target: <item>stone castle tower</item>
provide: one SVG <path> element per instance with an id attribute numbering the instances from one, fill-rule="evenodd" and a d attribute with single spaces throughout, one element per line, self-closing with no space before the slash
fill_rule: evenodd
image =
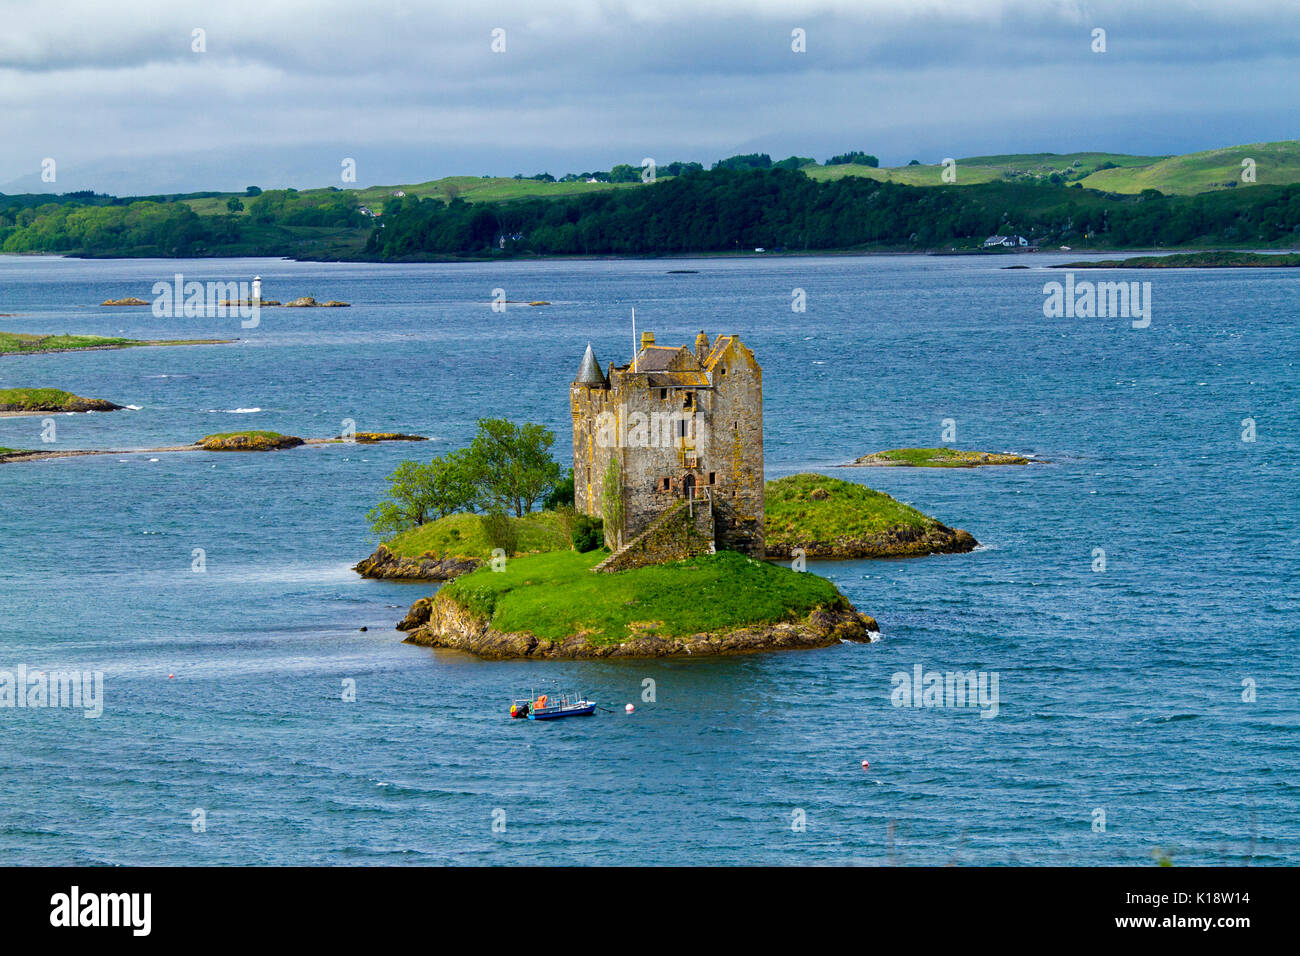
<path id="1" fill-rule="evenodd" d="M 613 549 L 630 543 L 677 503 L 686 501 L 697 532 L 716 548 L 739 551 L 761 559 L 764 555 L 764 476 L 762 398 L 762 372 L 751 351 L 734 335 L 720 335 L 711 342 L 702 330 L 691 346 L 657 346 L 652 332 L 643 332 L 639 349 L 631 364 L 602 371 L 589 344 L 571 388 L 576 511 L 605 519 L 606 544 Z"/>

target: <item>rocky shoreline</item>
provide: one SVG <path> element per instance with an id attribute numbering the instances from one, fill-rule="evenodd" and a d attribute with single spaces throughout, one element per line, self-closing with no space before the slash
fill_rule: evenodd
<path id="1" fill-rule="evenodd" d="M 958 554 L 973 551 L 980 543 L 968 532 L 961 529 L 953 529 L 937 522 L 929 527 L 921 528 L 910 525 L 896 525 L 876 534 L 863 537 L 841 537 L 828 541 L 807 541 L 795 545 L 769 541 L 766 547 L 766 557 L 770 560 L 792 560 L 794 547 L 802 548 L 807 560 L 846 560 L 903 557 L 918 557 L 933 554 Z"/>
<path id="2" fill-rule="evenodd" d="M 767 651 L 818 648 L 842 642 L 869 643 L 879 637 L 877 621 L 847 605 L 816 608 L 803 620 L 752 625 L 721 632 L 661 637 L 647 634 L 616 644 L 590 644 L 582 634 L 559 640 L 539 638 L 532 634 L 500 632 L 441 593 L 417 602 L 398 629 L 409 631 L 404 643 L 428 647 L 461 650 L 489 660 L 520 659 L 577 660 L 581 659 L 695 657 L 730 655 Z"/>
<path id="3" fill-rule="evenodd" d="M 484 562 L 475 558 L 459 557 L 429 552 L 413 557 L 396 555 L 385 545 L 381 544 L 370 556 L 354 565 L 354 570 L 366 578 L 389 580 L 434 581 L 448 581 L 478 568 Z"/>

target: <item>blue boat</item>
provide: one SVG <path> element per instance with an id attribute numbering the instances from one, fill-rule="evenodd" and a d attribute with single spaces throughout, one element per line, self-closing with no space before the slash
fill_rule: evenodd
<path id="1" fill-rule="evenodd" d="M 554 695 L 545 694 L 530 700 L 517 699 L 513 702 L 510 713 L 512 718 L 526 718 L 532 720 L 545 720 L 571 716 L 588 716 L 594 714 L 597 703 L 581 698 L 572 701 L 568 695 L 559 695 L 558 699 L 553 699 Z"/>

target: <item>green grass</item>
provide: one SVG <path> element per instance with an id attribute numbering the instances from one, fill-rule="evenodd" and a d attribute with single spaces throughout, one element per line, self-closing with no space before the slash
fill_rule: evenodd
<path id="1" fill-rule="evenodd" d="M 9 407 L 5 410 L 55 410 L 65 408 L 84 399 L 65 391 L 51 388 L 13 388 L 9 389 L 0 389 L 0 408 Z"/>
<path id="2" fill-rule="evenodd" d="M 244 431 L 236 431 L 221 433 L 213 433 L 204 437 L 204 440 L 213 439 L 222 439 L 236 437 L 263 438 L 272 440 L 285 437 L 289 437 L 280 433 L 268 430 L 246 430 Z"/>
<path id="3" fill-rule="evenodd" d="M 0 446 L 0 457 L 12 454 L 20 453 L 23 450 L 10 448 Z"/>
<path id="4" fill-rule="evenodd" d="M 65 334 L 57 335 L 43 335 L 8 332 L 0 332 L 0 354 L 23 354 L 83 349 L 147 347 L 152 346 L 226 344 L 237 340 L 231 339 L 183 339 L 137 340 L 125 338 Z"/>
<path id="5" fill-rule="evenodd" d="M 440 591 L 502 632 L 527 632 L 544 639 L 561 640 L 573 635 L 585 636 L 591 644 L 612 644 L 647 635 L 674 637 L 734 629 L 750 625 L 800 619 L 819 606 L 842 607 L 848 603 L 830 581 L 809 573 L 801 573 L 725 551 L 676 563 L 650 566 L 613 574 L 594 574 L 590 570 L 606 553 L 559 551 L 511 559 L 500 573 L 485 567 L 452 581 Z"/>
<path id="6" fill-rule="evenodd" d="M 1242 182 L 1242 159 L 1255 160 L 1256 183 L 1280 185 L 1300 181 L 1300 141 L 1280 141 L 1237 146 L 1155 159 L 1148 163 L 1094 172 L 1083 180 L 1083 187 L 1119 193 L 1135 193 L 1151 188 L 1167 194 L 1191 194 L 1222 189 L 1247 187 L 1252 184 Z"/>
<path id="7" fill-rule="evenodd" d="M 376 186 L 352 190 L 360 203 L 381 215 L 385 204 L 399 190 L 409 198 L 436 198 L 448 203 L 456 196 L 468 202 L 503 202 L 532 198 L 554 198 L 635 187 L 641 183 L 547 182 L 507 177 L 451 176 L 416 184 Z M 246 209 L 236 216 L 248 216 L 248 207 L 253 200 L 240 193 L 231 193 L 220 196 L 182 200 L 199 215 L 229 215 L 225 202 L 232 196 L 240 197 Z M 308 189 L 299 191 L 305 198 L 317 193 L 326 193 L 325 189 Z"/>
<path id="8" fill-rule="evenodd" d="M 934 523 L 933 519 L 885 494 L 860 484 L 814 474 L 800 474 L 767 482 L 765 492 L 765 536 L 772 545 L 784 543 L 793 546 L 811 540 L 827 541 L 847 537 L 864 537 L 900 525 L 927 527 Z"/>
<path id="9" fill-rule="evenodd" d="M 142 343 L 136 340 L 85 335 L 41 335 L 7 332 L 0 332 L 0 354 L 27 352 L 43 352 L 60 350 L 111 347 L 125 347 Z"/>
<path id="10" fill-rule="evenodd" d="M 494 547 L 485 535 L 481 516 L 474 514 L 456 513 L 404 532 L 385 542 L 391 552 L 401 557 L 418 557 L 429 552 L 459 558 L 490 559 Z M 560 515 L 553 511 L 542 511 L 511 520 L 518 536 L 517 549 L 520 554 L 568 549 L 572 546 Z"/>
<path id="11" fill-rule="evenodd" d="M 1095 172 L 1099 166 L 1110 162 L 1122 167 L 1147 165 L 1165 158 L 1109 153 L 1088 152 L 1063 154 L 1048 153 L 995 155 L 960 158 L 956 160 L 956 186 L 995 182 L 1031 183 L 1048 179 L 1055 173 L 1066 183 L 1080 180 Z M 942 164 L 874 168 L 851 164 L 836 166 L 804 166 L 804 171 L 811 179 L 832 180 L 851 175 L 914 186 L 944 186 Z"/>
<path id="12" fill-rule="evenodd" d="M 1030 460 L 1018 455 L 1003 453 L 988 453 L 940 447 L 941 448 L 916 448 L 894 449 L 871 454 L 857 460 L 860 463 L 866 461 L 894 462 L 898 464 L 919 467 L 972 467 L 984 464 L 1027 464 Z"/>
<path id="13" fill-rule="evenodd" d="M 1145 189 L 1156 189 L 1163 193 L 1183 195 L 1250 186 L 1242 181 L 1242 159 L 1254 159 L 1256 183 L 1280 185 L 1300 182 L 1300 141 L 1282 141 L 1237 146 L 1173 156 L 1147 156 L 1094 152 L 1059 154 L 1050 153 L 993 155 L 957 158 L 957 186 L 993 182 L 1031 183 L 1049 179 L 1053 174 L 1066 183 L 1080 182 L 1084 188 L 1113 193 L 1136 194 Z M 915 186 L 944 186 L 941 164 L 876 168 L 856 165 L 803 167 L 812 179 L 827 180 L 858 176 Z M 1114 168 L 1099 168 L 1112 163 Z"/>

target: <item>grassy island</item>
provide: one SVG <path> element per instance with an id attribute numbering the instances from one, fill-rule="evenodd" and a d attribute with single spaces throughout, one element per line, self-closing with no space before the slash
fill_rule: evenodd
<path id="1" fill-rule="evenodd" d="M 1059 269 L 1150 268 L 1259 268 L 1300 267 L 1300 254 L 1266 254 L 1231 251 L 1205 251 L 1199 252 L 1154 256 L 1131 257 L 1120 260 L 1098 260 L 1074 262 L 1055 267 Z"/>
<path id="2" fill-rule="evenodd" d="M 541 511 L 518 517 L 504 517 L 505 530 L 495 532 L 498 543 L 493 543 L 493 531 L 482 515 L 466 513 L 451 514 L 401 533 L 381 544 L 372 555 L 356 565 L 355 569 L 365 577 L 404 580 L 448 580 L 473 570 L 491 558 L 494 549 L 504 543 L 511 554 L 526 554 L 566 550 L 572 547 L 567 523 L 558 511 Z"/>
<path id="3" fill-rule="evenodd" d="M 1016 454 L 967 451 L 941 447 L 937 448 L 906 448 L 883 451 L 862 456 L 852 462 L 851 466 L 885 467 L 889 466 L 967 468 L 994 465 L 1026 465 L 1032 463 L 1032 459 Z"/>
<path id="4" fill-rule="evenodd" d="M 8 332 L 0 332 L 0 354 L 33 354 L 88 350 L 102 350 L 149 346 L 227 344 L 237 340 L 229 339 L 136 340 L 127 338 L 64 334 L 54 335 L 42 335 Z"/>
<path id="5" fill-rule="evenodd" d="M 648 657 L 721 654 L 785 648 L 824 646 L 843 640 L 869 642 L 878 630 L 874 620 L 858 613 L 832 583 L 815 575 L 792 571 L 733 552 L 723 552 L 611 574 L 595 574 L 590 569 L 605 556 L 605 551 L 560 551 L 511 559 L 502 572 L 483 567 L 445 586 L 433 599 L 425 599 L 424 622 L 410 629 L 409 643 L 466 650 L 484 657 Z"/>
<path id="6" fill-rule="evenodd" d="M 919 556 L 972 551 L 979 543 L 966 531 L 954 529 L 888 495 L 856 483 L 814 474 L 801 474 L 765 483 L 765 536 L 767 557 L 772 560 L 790 560 L 798 547 L 810 561 Z M 450 580 L 475 569 L 490 558 L 494 548 L 482 516 L 459 512 L 421 525 L 382 542 L 374 553 L 354 567 L 365 577 L 405 580 Z M 571 547 L 568 519 L 557 511 L 543 511 L 508 520 L 511 555 L 567 550 Z"/>
<path id="7" fill-rule="evenodd" d="M 767 482 L 765 492 L 765 534 L 767 557 L 774 559 L 790 559 L 795 549 L 802 549 L 807 559 L 843 559 L 918 556 L 939 553 L 961 553 L 973 550 L 979 544 L 968 532 L 951 528 L 888 495 L 865 486 L 816 474 L 801 474 Z"/>
<path id="8" fill-rule="evenodd" d="M 264 430 L 245 431 L 218 433 L 206 436 L 196 443 L 205 451 L 237 451 L 262 452 L 294 447 L 304 444 L 304 439 Z"/>
<path id="9" fill-rule="evenodd" d="M 119 410 L 123 407 L 101 399 L 84 398 L 62 390 L 50 388 L 13 388 L 0 390 L 0 412 L 19 413 L 112 411 Z"/>

